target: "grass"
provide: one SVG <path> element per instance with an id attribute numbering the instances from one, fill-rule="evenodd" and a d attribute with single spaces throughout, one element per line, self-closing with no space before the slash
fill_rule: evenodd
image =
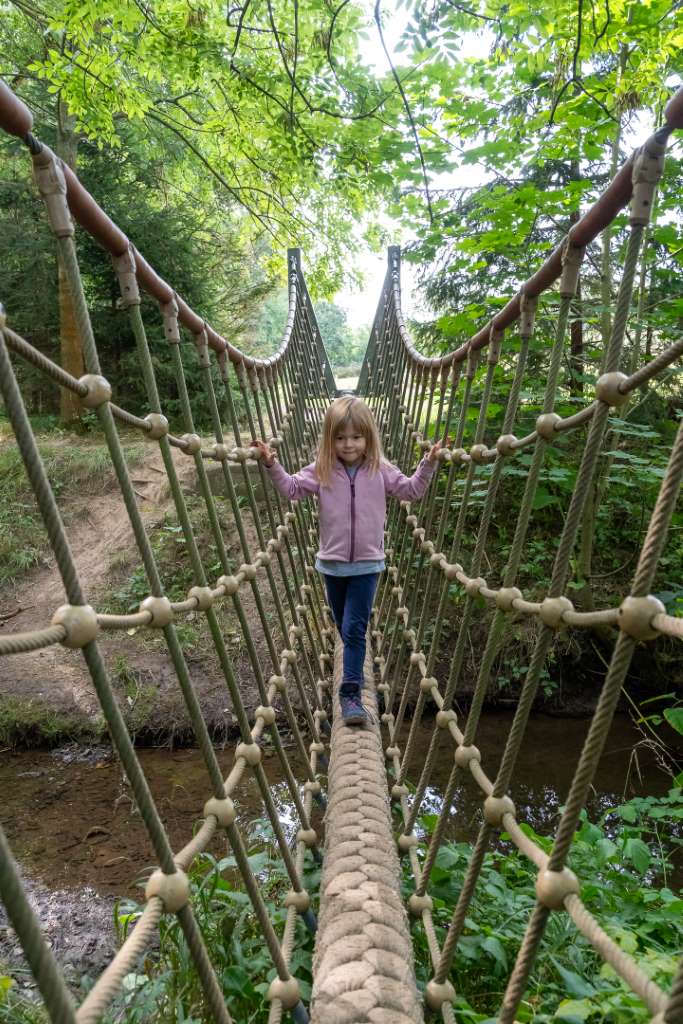
<path id="1" fill-rule="evenodd" d="M 0 962 L 0 1024 L 48 1024 L 48 1017 L 41 1004 L 32 1001 L 14 992 L 14 985 L 12 979 L 7 975 L 3 974 L 3 966 Z"/>
<path id="2" fill-rule="evenodd" d="M 123 711 L 129 731 L 133 737 L 148 725 L 150 716 L 154 708 L 157 695 L 157 688 L 150 684 L 143 684 L 139 674 L 130 664 L 125 655 L 118 655 L 114 660 L 112 668 L 112 676 L 122 690 L 121 701 Z"/>
<path id="3" fill-rule="evenodd" d="M 44 559 L 48 544 L 43 522 L 27 477 L 20 454 L 5 422 L 0 427 L 0 587 L 12 583 Z M 39 436 L 38 446 L 45 469 L 65 522 L 69 522 L 71 508 L 79 497 L 83 497 L 83 488 L 86 484 L 88 496 L 104 491 L 114 475 L 107 448 L 104 444 L 76 435 L 59 432 Z M 124 450 L 129 467 L 139 462 L 146 450 L 143 443 L 124 445 Z"/>
<path id="4" fill-rule="evenodd" d="M 70 740 L 92 742 L 101 738 L 104 733 L 104 724 L 97 721 L 91 722 L 79 716 L 51 708 L 37 700 L 27 700 L 14 696 L 0 696 L 0 748 L 26 748 L 34 746 L 48 747 Z"/>

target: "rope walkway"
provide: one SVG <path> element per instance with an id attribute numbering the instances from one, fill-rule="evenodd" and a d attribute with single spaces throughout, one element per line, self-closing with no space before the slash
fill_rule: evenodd
<path id="1" fill-rule="evenodd" d="M 331 756 L 328 775 L 328 805 L 326 819 L 326 852 L 320 890 L 321 913 L 316 940 L 311 1020 L 320 1024 L 409 1024 L 423 1020 L 413 969 L 410 935 L 400 889 L 400 871 L 393 831 L 384 768 L 371 657 L 368 651 L 366 658 L 363 703 L 371 718 L 368 729 L 351 729 L 342 725 L 337 692 L 342 680 L 342 645 L 338 640 L 335 653 Z"/>
<path id="2" fill-rule="evenodd" d="M 617 607 L 576 610 L 566 593 L 570 563 L 588 502 L 605 492 L 601 453 L 615 449 L 619 427 L 609 422 L 614 409 L 623 414 L 632 394 L 663 374 L 683 353 L 683 339 L 677 339 L 642 366 L 622 354 L 640 255 L 670 133 L 683 125 L 683 91 L 665 109 L 666 125 L 640 148 L 593 207 L 497 317 L 455 352 L 429 360 L 413 348 L 401 313 L 400 252 L 393 247 L 358 387 L 374 411 L 389 459 L 410 472 L 417 453 L 442 438 L 442 472 L 417 509 L 405 502 L 390 507 L 386 532 L 387 567 L 373 611 L 364 700 L 373 717 L 366 730 L 343 728 L 335 711 L 342 655 L 315 566 L 317 512 L 313 501 L 288 504 L 266 484 L 264 467 L 255 461 L 263 495 L 258 501 L 249 467 L 256 455 L 244 439 L 267 438 L 290 473 L 310 461 L 334 383 L 296 250 L 288 252 L 289 311 L 282 344 L 271 359 L 249 358 L 224 340 L 164 282 L 51 151 L 31 134 L 32 115 L 6 87 L 0 84 L 0 126 L 26 143 L 74 304 L 87 372 L 78 381 L 11 329 L 3 312 L 0 324 L 0 390 L 64 585 L 66 603 L 31 631 L 0 636 L 0 655 L 15 655 L 59 644 L 81 651 L 159 866 L 147 882 L 147 906 L 108 968 L 77 1008 L 26 898 L 5 838 L 0 829 L 0 894 L 53 1022 L 100 1021 L 138 961 L 151 948 L 163 914 L 176 914 L 203 988 L 206 1012 L 215 1022 L 233 1019 L 193 913 L 187 873 L 194 859 L 221 832 L 228 841 L 276 973 L 267 994 L 271 1024 L 288 1012 L 295 1022 L 395 1024 L 422 1020 L 425 1010 L 455 1021 L 451 968 L 488 849 L 502 830 L 538 869 L 537 899 L 498 1014 L 501 1024 L 514 1022 L 549 916 L 562 910 L 647 1007 L 658 1024 L 683 1022 L 683 967 L 668 996 L 607 933 L 580 899 L 580 884 L 566 863 L 636 644 L 662 635 L 683 638 L 682 626 L 650 592 L 683 479 L 683 423 L 679 429 L 638 560 L 631 591 Z M 150 589 L 137 611 L 123 615 L 101 613 L 88 604 L 20 393 L 10 353 L 76 394 L 98 418 Z M 97 642 L 102 631 L 157 630 L 165 640 L 206 769 L 204 802 L 198 801 L 199 828 L 181 851 L 173 851 L 126 728 Z M 508 795 L 547 656 L 559 629 L 613 628 L 617 642 L 549 855 L 527 836 Z M 611 332 L 593 402 L 565 418 L 556 413 L 569 318 L 586 248 L 630 201 L 629 236 Z M 137 348 L 148 408 L 132 412 L 115 405 L 101 368 L 77 258 L 72 217 L 110 251 Z M 118 432 L 120 422 L 159 447 L 194 580 L 184 600 L 169 600 L 138 506 Z M 576 480 L 544 599 L 531 601 L 517 586 L 548 446 L 585 431 Z M 507 623 L 514 614 L 538 620 L 534 648 L 497 775 L 488 775 L 476 744 L 479 721 Z M 223 779 L 176 627 L 189 612 L 204 615 L 240 731 L 231 772 Z M 473 780 L 483 795 L 484 817 L 446 933 L 435 925 L 430 880 L 461 776 Z M 282 934 L 277 934 L 249 862 L 232 799 L 250 772 L 256 781 L 290 885 Z M 157 301 L 180 401 L 183 435 L 169 433 L 141 314 L 141 287 Z M 528 460 L 506 567 L 485 571 L 498 500 L 508 487 L 507 469 L 521 453 Z M 208 579 L 171 449 L 192 460 L 221 575 Z M 260 701 L 251 721 L 216 612 L 225 601 L 239 622 Z M 486 605 L 493 608 L 468 718 L 460 724 L 453 705 L 463 675 L 471 625 Z M 445 740 L 453 766 L 425 858 L 419 857 L 416 825 Z M 416 986 L 407 920 L 401 895 L 399 855 L 407 859 L 414 885 L 406 909 L 424 931 L 432 966 L 423 1002 Z M 297 819 L 296 838 L 290 846 L 263 769 L 261 743 L 269 734 Z M 310 1017 L 289 966 L 303 930 L 317 933 Z M 553 345 L 532 350 L 539 296 L 560 279 Z M 186 378 L 188 352 L 199 368 L 214 437 L 197 435 Z M 242 562 L 235 566 L 226 547 L 222 505 L 211 492 L 205 464 L 219 462 Z M 546 382 L 536 429 L 517 438 L 523 391 L 532 373 Z M 431 704 L 435 706 L 431 739 L 414 792 L 407 785 L 420 727 Z M 488 431 L 492 395 L 500 402 L 502 362 L 514 369 L 499 438 Z M 319 921 L 303 882 L 306 859 L 323 862 Z M 298 780 L 283 743 L 282 728 L 290 733 L 305 776 Z M 452 652 L 446 679 L 437 678 L 444 650 Z M 243 602 L 250 594 L 258 621 L 251 626 Z M 452 620 L 453 587 L 460 587 L 456 619 Z M 235 475 L 243 482 L 246 508 L 236 493 Z M 324 810 L 325 839 L 313 824 Z M 265 664 L 258 653 L 256 638 L 266 641 Z M 327 772 L 327 803 L 319 775 Z M 378 672 L 378 709 L 372 669 Z"/>

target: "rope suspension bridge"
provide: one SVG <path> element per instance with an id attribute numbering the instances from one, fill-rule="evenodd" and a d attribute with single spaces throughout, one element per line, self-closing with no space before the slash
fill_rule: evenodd
<path id="1" fill-rule="evenodd" d="M 298 250 L 288 252 L 289 313 L 282 343 L 271 359 L 250 358 L 221 337 L 162 280 L 61 161 L 32 135 L 32 115 L 4 84 L 0 87 L 0 127 L 25 142 L 72 295 L 87 373 L 77 380 L 11 329 L 11 309 L 1 315 L 0 384 L 3 399 L 63 582 L 66 602 L 31 632 L 0 635 L 0 655 L 13 656 L 58 644 L 81 651 L 158 863 L 147 883 L 145 909 L 112 961 L 77 1007 L 28 901 L 4 834 L 0 831 L 0 895 L 53 1022 L 87 1024 L 101 1019 L 145 951 L 152 948 L 162 914 L 176 914 L 201 982 L 207 1018 L 226 1024 L 233 1019 L 193 911 L 187 871 L 216 834 L 225 834 L 276 972 L 266 994 L 272 1024 L 288 1013 L 297 1024 L 405 1024 L 433 1016 L 456 1021 L 451 969 L 487 850 L 502 830 L 537 869 L 536 900 L 497 1016 L 501 1024 L 514 1022 L 549 918 L 563 912 L 644 1004 L 657 1024 L 683 1022 L 683 965 L 666 993 L 608 934 L 581 899 L 580 881 L 566 863 L 636 644 L 665 635 L 683 640 L 683 620 L 670 615 L 650 591 L 683 480 L 683 422 L 678 430 L 639 555 L 630 591 L 617 607 L 578 611 L 566 594 L 570 561 L 603 453 L 616 445 L 611 416 L 683 355 L 683 338 L 671 342 L 649 361 L 626 372 L 623 352 L 638 264 L 669 135 L 683 126 L 683 90 L 665 108 L 665 125 L 642 145 L 533 277 L 468 343 L 441 358 L 424 358 L 410 342 L 401 311 L 400 251 L 393 247 L 357 389 L 374 411 L 388 457 L 408 473 L 418 452 L 442 437 L 441 473 L 419 506 L 393 503 L 386 527 L 387 568 L 373 608 L 363 699 L 372 716 L 364 729 L 344 728 L 337 713 L 342 653 L 315 566 L 316 510 L 311 501 L 288 505 L 266 484 L 264 467 L 256 462 L 264 496 L 258 500 L 249 466 L 256 456 L 247 441 L 267 437 L 290 473 L 311 460 L 324 411 L 337 389 L 306 287 Z M 107 447 L 148 581 L 149 595 L 131 615 L 101 614 L 87 602 L 9 357 L 27 361 L 94 411 Z M 173 850 L 135 752 L 97 644 L 102 632 L 137 627 L 163 633 L 206 769 L 206 802 L 196 810 L 202 824 L 181 851 Z M 617 637 L 596 708 L 549 854 L 528 836 L 508 794 L 546 659 L 557 631 L 612 627 Z M 566 418 L 556 412 L 569 318 L 586 249 L 629 203 L 629 235 L 609 339 L 593 401 Z M 138 414 L 117 406 L 101 368 L 79 269 L 74 221 L 110 252 L 136 343 L 149 408 Z M 122 423 L 159 447 L 195 582 L 182 602 L 168 599 L 141 515 L 117 429 Z M 556 545 L 550 585 L 542 601 L 527 600 L 517 583 L 548 447 L 572 431 L 581 450 L 576 482 Z M 507 620 L 512 614 L 538 620 L 535 643 L 498 772 L 490 777 L 476 744 L 479 721 Z M 205 616 L 240 731 L 232 770 L 223 778 L 175 626 L 189 611 Z M 429 881 L 452 814 L 456 785 L 463 776 L 482 792 L 483 818 L 460 893 L 446 929 L 436 923 Z M 250 772 L 255 777 L 289 882 L 284 930 L 277 934 L 249 860 L 232 799 Z M 545 394 L 533 432 L 515 436 L 539 297 L 560 281 L 553 342 L 541 350 Z M 520 452 L 529 456 L 510 549 L 500 581 L 482 577 L 505 469 Z M 141 317 L 141 290 L 158 302 L 181 405 L 185 434 L 170 433 Z M 173 448 L 192 460 L 223 575 L 208 579 L 176 468 Z M 216 612 L 218 602 L 230 602 L 238 618 L 261 702 L 250 720 Z M 464 668 L 468 630 L 485 605 L 493 609 L 469 713 L 461 725 L 453 705 Z M 298 820 L 295 842 L 288 841 L 264 772 L 261 741 L 269 733 Z M 422 860 L 415 829 L 438 758 L 453 758 L 444 799 Z M 232 564 L 205 467 L 219 462 L 243 562 Z M 300 922 L 315 935 L 313 992 L 307 1008 L 291 968 Z M 184 371 L 188 356 L 197 360 L 215 437 L 209 444 L 197 434 Z M 487 437 L 487 418 L 500 358 L 515 362 L 500 437 Z M 409 922 L 424 930 L 433 973 L 422 994 L 415 981 Z M 413 790 L 407 779 L 425 710 L 436 707 L 429 749 Z M 302 878 L 310 858 L 322 863 L 318 913 Z M 297 779 L 281 737 L 286 727 L 306 771 Z M 414 885 L 404 905 L 399 858 L 408 858 Z M 454 583 L 463 588 L 454 628 L 448 613 Z M 243 595 L 252 594 L 258 625 L 248 622 Z M 445 649 L 452 651 L 447 678 L 436 677 Z M 259 548 L 251 549 L 245 524 L 250 518 Z M 255 635 L 266 642 L 267 658 L 261 663 Z M 247 509 L 235 489 L 242 476 Z M 324 810 L 324 833 L 312 823 Z M 265 598 L 276 611 L 272 627 Z"/>

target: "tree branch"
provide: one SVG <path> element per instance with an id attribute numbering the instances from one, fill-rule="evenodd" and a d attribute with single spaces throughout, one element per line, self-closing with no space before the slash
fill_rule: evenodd
<path id="1" fill-rule="evenodd" d="M 431 225 L 434 220 L 426 165 L 415 122 L 400 78 L 395 68 L 384 39 L 381 23 L 380 0 L 376 0 L 374 11 L 374 17 L 377 26 L 381 44 L 390 67 L 392 75 L 402 98 L 403 104 L 411 127 L 421 166 L 425 189 L 425 196 Z"/>
<path id="2" fill-rule="evenodd" d="M 457 10 L 462 13 L 470 16 L 476 19 L 498 23 L 499 19 L 498 18 L 481 14 L 467 6 L 463 4 L 456 2 L 456 0 L 443 0 L 450 7 Z"/>
<path id="3" fill-rule="evenodd" d="M 294 115 L 294 106 L 295 88 L 298 57 L 299 36 L 298 9 L 298 0 L 293 0 L 294 12 L 294 49 L 292 71 L 292 81 L 290 97 L 290 108 L 292 112 L 292 118 Z"/>
<path id="4" fill-rule="evenodd" d="M 223 186 L 236 202 L 247 211 L 249 215 L 259 223 L 263 229 L 269 233 L 271 237 L 275 237 L 275 233 L 272 228 L 260 213 L 242 199 L 239 194 L 239 190 L 234 188 L 189 139 L 175 126 L 151 111 L 148 111 L 146 116 L 155 121 L 177 136 L 187 148 L 191 150 L 194 154 L 207 169 Z"/>
<path id="5" fill-rule="evenodd" d="M 601 31 L 597 33 L 594 4 L 591 2 L 591 11 L 593 27 L 594 39 L 593 45 L 596 46 L 604 36 L 611 22 L 611 13 L 609 4 L 609 0 L 605 0 L 606 15 L 606 19 Z"/>

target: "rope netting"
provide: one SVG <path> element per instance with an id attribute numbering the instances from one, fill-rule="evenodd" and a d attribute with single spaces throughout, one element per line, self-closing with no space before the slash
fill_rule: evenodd
<path id="1" fill-rule="evenodd" d="M 302 273 L 297 249 L 289 252 L 289 314 L 281 348 L 272 359 L 254 360 L 215 340 L 218 336 L 199 320 L 191 336 L 212 421 L 215 440 L 208 445 L 196 432 L 184 371 L 187 345 L 182 345 L 178 310 L 187 308 L 176 295 L 163 296 L 160 313 L 173 365 L 186 433 L 174 437 L 164 416 L 140 307 L 136 254 L 129 244 L 113 257 L 123 304 L 130 319 L 150 410 L 140 417 L 111 403 L 112 388 L 103 376 L 80 275 L 63 166 L 50 150 L 30 138 L 34 172 L 66 272 L 83 344 L 86 374 L 77 381 L 2 322 L 0 382 L 4 404 L 53 549 L 67 600 L 45 627 L 0 638 L 0 654 L 15 654 L 57 644 L 81 649 L 116 750 L 129 781 L 159 865 L 146 884 L 146 908 L 126 942 L 77 1010 L 30 908 L 4 838 L 0 863 L 0 894 L 53 1020 L 98 1021 L 144 950 L 149 948 L 163 912 L 177 914 L 214 1020 L 228 1022 L 231 1018 L 190 906 L 186 869 L 219 830 L 224 830 L 277 973 L 268 993 L 273 1022 L 287 1009 L 297 1021 L 309 1020 L 290 969 L 298 915 L 312 932 L 317 924 L 302 879 L 305 854 L 319 858 L 318 838 L 310 823 L 313 800 L 325 805 L 317 775 L 324 748 L 321 735 L 326 666 L 331 666 L 331 630 L 314 564 L 314 509 L 287 506 L 267 484 L 259 462 L 263 500 L 258 502 L 248 464 L 256 454 L 243 444 L 243 435 L 267 437 L 291 469 L 310 459 L 330 393 L 331 374 Z M 30 425 L 8 353 L 27 359 L 60 385 L 77 393 L 85 407 L 96 412 L 150 588 L 135 614 L 99 614 L 89 603 L 79 580 L 69 543 Z M 174 853 L 136 755 L 97 644 L 98 633 L 135 627 L 162 632 L 207 771 L 203 824 L 183 849 Z M 117 428 L 117 421 L 142 432 L 160 451 L 195 582 L 183 601 L 169 601 L 136 498 Z M 241 734 L 231 772 L 224 780 L 175 626 L 189 612 L 204 614 Z M 291 887 L 283 936 L 276 935 L 238 827 L 232 796 L 248 770 L 255 777 Z M 207 578 L 171 447 L 192 459 L 222 574 L 216 580 Z M 261 701 L 251 724 L 216 610 L 218 601 L 230 601 L 238 618 Z M 295 849 L 291 850 L 262 763 L 261 739 L 268 730 L 298 821 Z M 206 469 L 212 459 L 220 466 L 244 563 L 234 570 Z M 307 768 L 303 788 L 293 772 L 280 732 L 282 722 L 294 738 L 296 751 Z M 258 551 L 251 550 L 234 475 L 240 473 Z M 222 394 L 216 394 L 211 366 L 210 338 L 217 356 Z M 244 590 L 252 592 L 257 621 L 252 628 L 244 607 Z M 266 641 L 269 663 L 263 666 L 257 652 L 254 631 Z M 225 434 L 218 404 L 227 406 L 231 437 Z M 240 420 L 231 381 L 232 376 L 244 409 Z"/>
<path id="2" fill-rule="evenodd" d="M 341 675 L 340 651 L 314 562 L 317 545 L 316 510 L 311 501 L 286 504 L 270 486 L 248 440 L 266 437 L 290 473 L 310 461 L 335 385 L 295 249 L 288 253 L 289 314 L 281 346 L 272 359 L 252 359 L 230 345 L 163 282 L 54 154 L 33 137 L 30 113 L 4 86 L 0 92 L 0 126 L 27 142 L 75 309 L 87 373 L 77 380 L 1 322 L 0 388 L 64 586 L 66 603 L 34 631 L 0 637 L 0 656 L 60 645 L 81 650 L 159 865 L 147 882 L 145 910 L 112 962 L 77 1008 L 43 935 L 0 829 L 0 895 L 53 1021 L 98 1021 L 155 936 L 162 914 L 176 914 L 201 982 L 208 1016 L 225 1023 L 232 1018 L 193 912 L 187 873 L 193 859 L 224 831 L 276 972 L 268 991 L 269 1021 L 310 1019 L 290 969 L 300 922 L 317 936 L 311 1018 L 321 1022 L 422 1020 L 423 1011 L 415 984 L 397 852 L 408 858 L 415 884 L 407 908 L 423 925 L 434 972 L 425 994 L 427 1008 L 455 1021 L 450 969 L 487 849 L 501 829 L 538 868 L 537 900 L 499 1013 L 501 1024 L 513 1022 L 550 913 L 562 910 L 661 1022 L 683 1020 L 683 971 L 668 997 L 607 934 L 580 899 L 580 885 L 565 864 L 635 646 L 659 635 L 681 636 L 680 624 L 650 593 L 683 477 L 683 425 L 679 429 L 639 557 L 631 591 L 617 608 L 578 612 L 565 594 L 573 549 L 602 453 L 615 444 L 610 414 L 683 354 L 681 339 L 632 372 L 620 371 L 637 264 L 669 133 L 682 122 L 683 93 L 668 106 L 667 125 L 638 150 L 593 209 L 495 320 L 454 353 L 431 360 L 419 355 L 409 340 L 401 314 L 399 250 L 393 249 L 358 388 L 374 410 L 389 458 L 406 471 L 436 437 L 444 440 L 440 486 L 432 486 L 418 511 L 394 502 L 387 523 L 387 572 L 376 597 L 364 700 L 374 706 L 373 657 L 388 743 L 383 751 L 379 720 L 358 731 L 327 720 Z M 96 413 L 148 582 L 149 595 L 131 615 L 101 614 L 87 602 L 9 355 L 28 361 Z M 550 854 L 537 847 L 520 825 L 508 793 L 548 651 L 558 630 L 616 626 L 617 642 Z M 137 627 L 163 634 L 207 772 L 202 824 L 184 848 L 174 853 L 126 727 L 98 643 L 99 634 Z M 565 419 L 555 412 L 568 321 L 585 248 L 631 199 L 629 239 L 609 343 L 592 403 Z M 135 342 L 148 405 L 135 413 L 116 406 L 101 367 L 78 263 L 72 217 L 111 252 Z M 184 600 L 170 601 L 140 512 L 117 426 L 120 422 L 158 445 L 192 570 L 193 584 Z M 545 456 L 557 436 L 586 429 L 574 491 L 558 541 L 548 593 L 542 601 L 528 601 L 516 585 Z M 488 777 L 476 745 L 479 720 L 507 618 L 515 613 L 539 619 L 536 642 L 497 776 Z M 484 819 L 445 938 L 436 927 L 429 885 L 460 775 L 471 776 L 484 794 Z M 233 768 L 223 777 L 176 627 L 188 613 L 204 615 L 240 731 Z M 256 781 L 289 882 L 284 930 L 278 936 L 250 863 L 232 798 L 250 772 Z M 546 348 L 545 395 L 535 431 L 515 438 L 538 298 L 560 277 L 554 344 Z M 506 466 L 521 452 L 531 454 L 507 562 L 498 586 L 481 576 Z M 184 421 L 182 436 L 169 433 L 141 312 L 141 288 L 158 301 Z M 483 600 L 495 607 L 467 720 L 461 729 L 453 705 L 465 662 L 469 627 Z M 222 575 L 208 579 L 172 449 L 191 459 Z M 415 829 L 444 737 L 454 745 L 453 767 L 424 861 L 420 859 Z M 216 610 L 224 600 L 235 610 L 261 702 L 251 720 Z M 287 838 L 263 767 L 261 742 L 268 731 L 296 814 L 296 842 Z M 314 803 L 326 808 L 319 777 L 329 777 L 319 927 L 303 879 L 306 859 L 322 860 L 322 843 L 312 823 Z M 487 438 L 487 416 L 501 358 L 515 364 L 500 438 Z M 186 378 L 187 352 L 197 363 L 214 433 L 209 442 L 196 432 Z M 243 563 L 235 568 L 227 550 L 222 505 L 211 492 L 206 466 L 219 463 Z M 437 706 L 430 746 L 412 797 L 407 777 L 428 702 Z M 298 780 L 282 741 L 283 725 L 291 735 L 305 775 Z M 454 582 L 463 587 L 454 642 L 448 602 Z M 434 676 L 446 642 L 453 652 L 445 685 Z M 507 347 L 504 332 L 519 320 L 517 351 Z M 395 800 L 400 822 L 397 851 L 388 796 Z M 253 625 L 243 600 L 248 593 L 256 611 Z M 256 640 L 266 642 L 266 666 Z M 238 474 L 246 501 L 236 492 Z"/>
<path id="3" fill-rule="evenodd" d="M 443 493 L 433 487 L 416 515 L 406 501 L 390 512 L 387 535 L 388 570 L 376 602 L 372 637 L 385 710 L 381 717 L 389 736 L 385 754 L 393 773 L 392 798 L 398 802 L 403 826 L 398 837 L 399 850 L 409 856 L 416 889 L 407 902 L 411 913 L 423 921 L 434 972 L 425 992 L 427 1005 L 452 1022 L 455 992 L 448 976 L 488 849 L 497 833 L 506 832 L 516 847 L 538 867 L 536 902 L 498 1014 L 500 1024 L 514 1022 L 551 911 L 567 910 L 579 930 L 660 1021 L 683 1020 L 682 973 L 669 998 L 603 929 L 580 899 L 580 882 L 565 863 L 590 790 L 636 644 L 663 635 L 682 637 L 681 619 L 669 615 L 651 590 L 683 479 L 683 423 L 679 427 L 637 562 L 630 594 L 616 607 L 580 612 L 565 593 L 583 514 L 600 470 L 600 456 L 615 447 L 618 428 L 609 417 L 621 413 L 635 390 L 656 377 L 683 355 L 683 340 L 676 341 L 634 372 L 620 371 L 639 258 L 656 188 L 662 173 L 667 139 L 677 122 L 673 103 L 669 106 L 667 126 L 648 139 L 626 166 L 633 192 L 609 193 L 572 229 L 544 266 L 488 325 L 458 351 L 433 360 L 421 356 L 410 342 L 401 311 L 399 250 L 390 249 L 389 266 L 358 388 L 374 409 L 389 458 L 407 469 L 416 446 L 427 451 L 434 439 L 455 440 L 440 453 L 448 474 Z M 508 792 L 525 740 L 525 730 L 550 648 L 558 631 L 613 625 L 619 631 L 597 705 L 549 855 L 521 828 Z M 560 377 L 570 314 L 586 247 L 630 199 L 629 235 L 610 337 L 591 404 L 564 418 L 553 410 L 562 392 Z M 543 600 L 531 601 L 516 587 L 546 452 L 560 437 L 586 427 L 573 492 L 557 542 L 548 590 Z M 493 780 L 486 774 L 476 742 L 479 722 L 508 617 L 517 613 L 540 622 L 498 772 Z M 442 946 L 438 942 L 427 888 L 451 815 L 460 774 L 471 777 L 484 795 L 483 820 Z M 540 294 L 559 276 L 559 295 L 553 342 L 544 365 L 535 364 L 530 374 L 546 381 L 541 410 L 533 431 L 519 438 L 513 434 L 523 387 L 531 379 L 527 364 Z M 530 453 L 507 562 L 496 585 L 481 576 L 506 466 L 524 451 Z M 416 824 L 439 757 L 442 736 L 452 741 L 454 761 L 424 861 L 418 859 Z M 465 725 L 461 727 L 452 703 L 462 679 L 471 622 L 484 602 L 494 607 L 483 649 L 477 653 L 478 675 Z M 429 747 L 412 800 L 406 781 L 425 707 L 430 700 L 438 707 Z M 485 441 L 493 387 L 500 402 L 501 387 L 495 373 L 504 352 L 515 369 L 506 397 L 501 436 Z M 445 644 L 453 651 L 445 684 L 435 677 L 435 664 Z M 446 614 L 455 583 L 463 588 L 455 623 Z M 517 346 L 506 353 L 504 330 L 516 323 Z M 414 709 L 403 750 L 397 743 L 410 705 Z M 442 548 L 455 517 L 448 553 Z M 486 372 L 476 376 L 481 357 L 486 356 Z M 473 399 L 475 377 L 481 386 L 477 400 Z"/>

